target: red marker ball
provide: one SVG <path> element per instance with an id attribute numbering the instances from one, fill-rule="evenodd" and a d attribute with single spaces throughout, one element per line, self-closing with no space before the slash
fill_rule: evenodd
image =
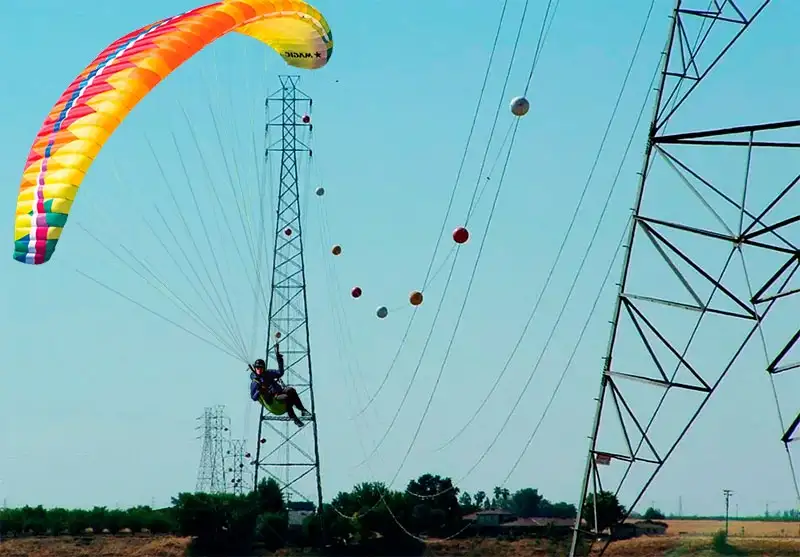
<path id="1" fill-rule="evenodd" d="M 291 236 L 292 232 L 293 231 L 289 228 L 286 228 L 284 232 L 286 236 Z"/>
<path id="2" fill-rule="evenodd" d="M 467 242 L 469 238 L 469 234 L 468 230 L 464 227 L 459 227 L 454 230 L 453 235 L 453 240 L 458 244 L 463 244 Z"/>
<path id="3" fill-rule="evenodd" d="M 302 118 L 302 122 L 307 124 L 308 123 L 310 122 L 310 116 L 306 114 Z"/>
<path id="4" fill-rule="evenodd" d="M 358 298 L 362 295 L 362 291 L 361 288 L 356 286 L 351 290 L 351 294 L 353 298 Z"/>

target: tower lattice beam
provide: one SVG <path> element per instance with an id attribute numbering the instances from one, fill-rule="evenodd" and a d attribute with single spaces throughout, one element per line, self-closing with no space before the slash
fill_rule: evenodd
<path id="1" fill-rule="evenodd" d="M 632 219 L 592 428 L 570 556 L 585 554 L 604 526 L 593 503 L 602 491 L 614 492 L 629 514 L 638 503 L 726 376 L 766 369 L 773 384 L 781 428 L 786 444 L 797 426 L 792 420 L 799 406 L 795 395 L 789 415 L 782 414 L 778 375 L 800 367 L 800 359 L 792 354 L 800 336 L 797 321 L 800 287 L 796 276 L 800 260 L 799 200 L 789 200 L 800 193 L 797 157 L 800 153 L 800 120 L 741 125 L 740 115 L 722 108 L 703 90 L 708 77 L 768 5 L 771 0 L 721 0 L 710 3 L 706 0 L 677 0 L 672 16 Z M 730 121 L 731 127 L 702 130 L 691 129 L 690 123 L 711 113 L 713 122 Z M 797 479 L 789 457 L 793 481 Z"/>

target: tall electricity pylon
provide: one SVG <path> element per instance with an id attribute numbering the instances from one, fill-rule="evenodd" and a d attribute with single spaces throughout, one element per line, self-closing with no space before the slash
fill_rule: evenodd
<path id="1" fill-rule="evenodd" d="M 782 414 L 776 384 L 778 375 L 800 367 L 800 362 L 791 355 L 800 336 L 797 323 L 799 285 L 793 283 L 800 261 L 800 230 L 792 226 L 800 220 L 800 202 L 790 198 L 800 180 L 798 167 L 800 120 L 748 124 L 742 121 L 744 109 L 706 94 L 709 73 L 724 63 L 736 43 L 770 4 L 770 0 L 678 0 L 673 10 L 639 182 L 597 402 L 570 555 L 584 554 L 601 529 L 615 524 L 604 524 L 596 503 L 604 490 L 615 494 L 630 514 L 726 376 L 739 367 L 744 374 L 766 369 L 773 387 L 796 493 L 797 479 L 788 449 L 797 402 L 788 415 Z M 714 129 L 697 129 L 699 117 L 714 121 Z"/>
<path id="2" fill-rule="evenodd" d="M 273 269 L 267 336 L 267 360 L 274 362 L 272 346 L 278 341 L 285 360 L 284 384 L 295 388 L 312 415 L 300 430 L 285 416 L 275 416 L 261 408 L 255 461 L 254 488 L 258 485 L 259 478 L 270 477 L 278 482 L 287 500 L 315 502 L 318 509 L 322 509 L 322 491 L 320 474 L 317 418 L 315 407 L 308 321 L 298 166 L 298 156 L 311 158 L 312 150 L 300 136 L 311 132 L 311 98 L 297 88 L 300 76 L 279 76 L 281 89 L 267 98 L 267 145 L 265 154 L 269 163 L 273 157 L 279 157 L 279 188 L 277 198 Z M 271 139 L 271 130 L 280 130 L 280 138 Z M 280 106 L 278 113 L 271 116 L 271 106 Z"/>

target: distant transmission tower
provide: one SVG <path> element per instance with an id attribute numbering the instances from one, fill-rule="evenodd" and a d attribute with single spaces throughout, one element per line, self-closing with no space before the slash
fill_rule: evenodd
<path id="1" fill-rule="evenodd" d="M 203 439 L 201 459 L 197 478 L 196 491 L 204 493 L 222 493 L 228 491 L 226 468 L 226 452 L 228 448 L 230 429 L 230 421 L 226 415 L 224 406 L 206 407 L 203 415 L 196 419 L 202 422 L 196 429 L 202 429 L 202 434 L 199 438 Z"/>
<path id="2" fill-rule="evenodd" d="M 597 538 L 597 532 L 587 532 L 581 521 L 582 515 L 589 529 L 598 522 L 597 505 L 586 505 L 587 495 L 607 491 L 614 492 L 630 514 L 727 374 L 735 367 L 745 374 L 766 368 L 774 388 L 777 374 L 800 367 L 789 355 L 800 336 L 797 324 L 797 287 L 790 283 L 800 264 L 798 230 L 790 225 L 800 221 L 800 202 L 788 199 L 800 180 L 797 170 L 800 120 L 744 125 L 734 120 L 738 115 L 723 109 L 737 102 L 721 103 L 703 87 L 709 72 L 722 62 L 729 50 L 771 1 L 751 0 L 747 9 L 744 0 L 678 0 L 673 12 L 637 194 L 593 424 L 580 501 L 570 556 L 585 552 L 588 546 L 578 542 L 583 528 L 587 541 Z M 727 120 L 729 127 L 697 131 L 689 128 L 698 117 L 712 117 L 715 126 Z M 777 406 L 785 443 L 789 443 L 795 409 L 786 417 Z M 691 100 L 699 103 L 690 110 L 684 109 Z"/>
<path id="3" fill-rule="evenodd" d="M 238 439 L 229 440 L 226 461 L 229 480 L 228 490 L 237 495 L 242 495 L 250 490 L 249 481 L 248 483 L 244 472 L 249 456 L 245 448 L 245 441 Z"/>
<path id="4" fill-rule="evenodd" d="M 284 355 L 286 372 L 284 383 L 295 388 L 312 415 L 309 421 L 301 431 L 284 416 L 275 416 L 261 408 L 255 461 L 254 488 L 261 477 L 273 478 L 280 484 L 287 501 L 315 502 L 321 509 L 322 497 L 319 462 L 318 434 L 313 387 L 308 321 L 298 171 L 298 154 L 311 157 L 311 149 L 297 136 L 302 130 L 311 130 L 310 113 L 312 99 L 297 88 L 300 76 L 280 76 L 281 89 L 266 99 L 267 121 L 267 145 L 265 155 L 269 164 L 273 155 L 279 156 L 279 187 L 276 214 L 273 269 L 267 333 L 267 358 L 271 366 L 276 366 L 273 354 L 273 344 L 277 340 Z M 281 136 L 273 141 L 270 137 L 270 130 L 278 128 Z M 270 117 L 270 107 L 276 104 L 281 108 L 276 115 Z"/>

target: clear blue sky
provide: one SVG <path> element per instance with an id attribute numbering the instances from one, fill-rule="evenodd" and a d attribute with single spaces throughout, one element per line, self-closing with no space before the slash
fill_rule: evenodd
<path id="1" fill-rule="evenodd" d="M 36 269 L 11 260 L 11 220 L 22 164 L 45 114 L 72 78 L 107 44 L 135 27 L 195 6 L 186 0 L 63 3 L 6 1 L 0 38 L 2 118 L 0 173 L 8 234 L 7 256 L 0 259 L 4 336 L 0 358 L 0 495 L 11 505 L 36 504 L 68 506 L 166 504 L 174 493 L 194 488 L 201 447 L 193 428 L 205 405 L 226 404 L 235 434 L 254 441 L 255 415 L 241 363 L 103 289 L 75 271 L 87 273 L 149 307 L 160 307 L 158 295 L 94 242 L 83 227 L 123 254 L 121 242 L 140 258 L 153 258 L 171 288 L 189 300 L 193 295 L 142 220 L 175 219 L 147 139 L 175 184 L 181 184 L 180 160 L 171 142 L 173 132 L 183 147 L 190 174 L 199 181 L 206 163 L 223 184 L 224 168 L 208 106 L 214 106 L 228 150 L 249 149 L 237 164 L 244 176 L 256 175 L 250 133 L 261 136 L 263 95 L 277 87 L 277 74 L 287 72 L 279 57 L 242 37 L 227 37 L 177 71 L 136 109 L 107 145 L 89 173 L 54 261 Z M 333 61 L 321 71 L 303 74 L 301 87 L 314 98 L 316 170 L 304 193 L 323 183 L 329 195 L 304 201 L 312 336 L 326 499 L 361 479 L 391 480 L 408 447 L 440 367 L 481 237 L 493 190 L 482 197 L 428 352 L 395 428 L 367 467 L 356 467 L 387 427 L 410 380 L 443 285 L 441 274 L 429 289 L 418 325 L 378 402 L 362 418 L 350 419 L 382 379 L 410 314 L 402 309 L 377 323 L 374 307 L 404 308 L 407 295 L 422 280 L 458 166 L 499 13 L 490 3 L 460 0 L 398 3 L 318 1 L 336 39 Z M 647 2 L 590 3 L 565 0 L 560 7 L 530 91 L 532 110 L 522 123 L 470 300 L 431 410 L 396 486 L 425 470 L 461 478 L 491 443 L 542 348 L 592 230 L 661 52 L 672 0 L 658 0 L 616 122 L 572 238 L 533 326 L 492 401 L 462 437 L 441 452 L 433 452 L 470 418 L 513 345 L 544 280 L 595 155 L 646 14 Z M 763 360 L 754 359 L 752 368 L 728 380 L 643 501 L 676 513 L 681 495 L 684 512 L 721 513 L 721 489 L 732 488 L 742 514 L 794 504 Z M 459 484 L 467 491 L 490 490 L 507 475 L 553 389 L 612 256 L 632 202 L 642 145 L 640 129 L 584 275 L 522 404 L 485 460 Z M 576 500 L 613 298 L 613 279 L 544 425 L 508 483 L 509 489 L 535 485 L 551 500 Z M 730 58 L 690 117 L 704 120 L 694 126 L 717 125 L 725 108 L 740 110 L 733 124 L 796 116 L 797 77 L 777 69 L 799 53 L 791 26 L 800 6 L 774 3 Z M 522 2 L 517 0 L 502 39 L 484 110 L 448 231 L 463 220 L 500 89 Z M 534 3 L 504 105 L 523 85 L 545 7 Z M 254 327 L 244 268 L 225 266 L 246 338 L 261 338 L 261 326 Z M 189 112 L 204 158 L 196 155 L 181 109 Z M 342 307 L 351 333 L 349 340 L 333 318 L 332 307 Z M 216 242 L 223 261 L 233 261 L 230 238 Z M 504 108 L 496 134 L 500 139 L 512 120 Z M 331 243 L 342 244 L 346 253 L 334 262 L 328 252 Z M 357 283 L 365 296 L 355 303 L 347 293 Z M 330 227 L 321 226 L 319 203 L 325 203 Z M 187 317 L 162 310 L 189 327 Z"/>

